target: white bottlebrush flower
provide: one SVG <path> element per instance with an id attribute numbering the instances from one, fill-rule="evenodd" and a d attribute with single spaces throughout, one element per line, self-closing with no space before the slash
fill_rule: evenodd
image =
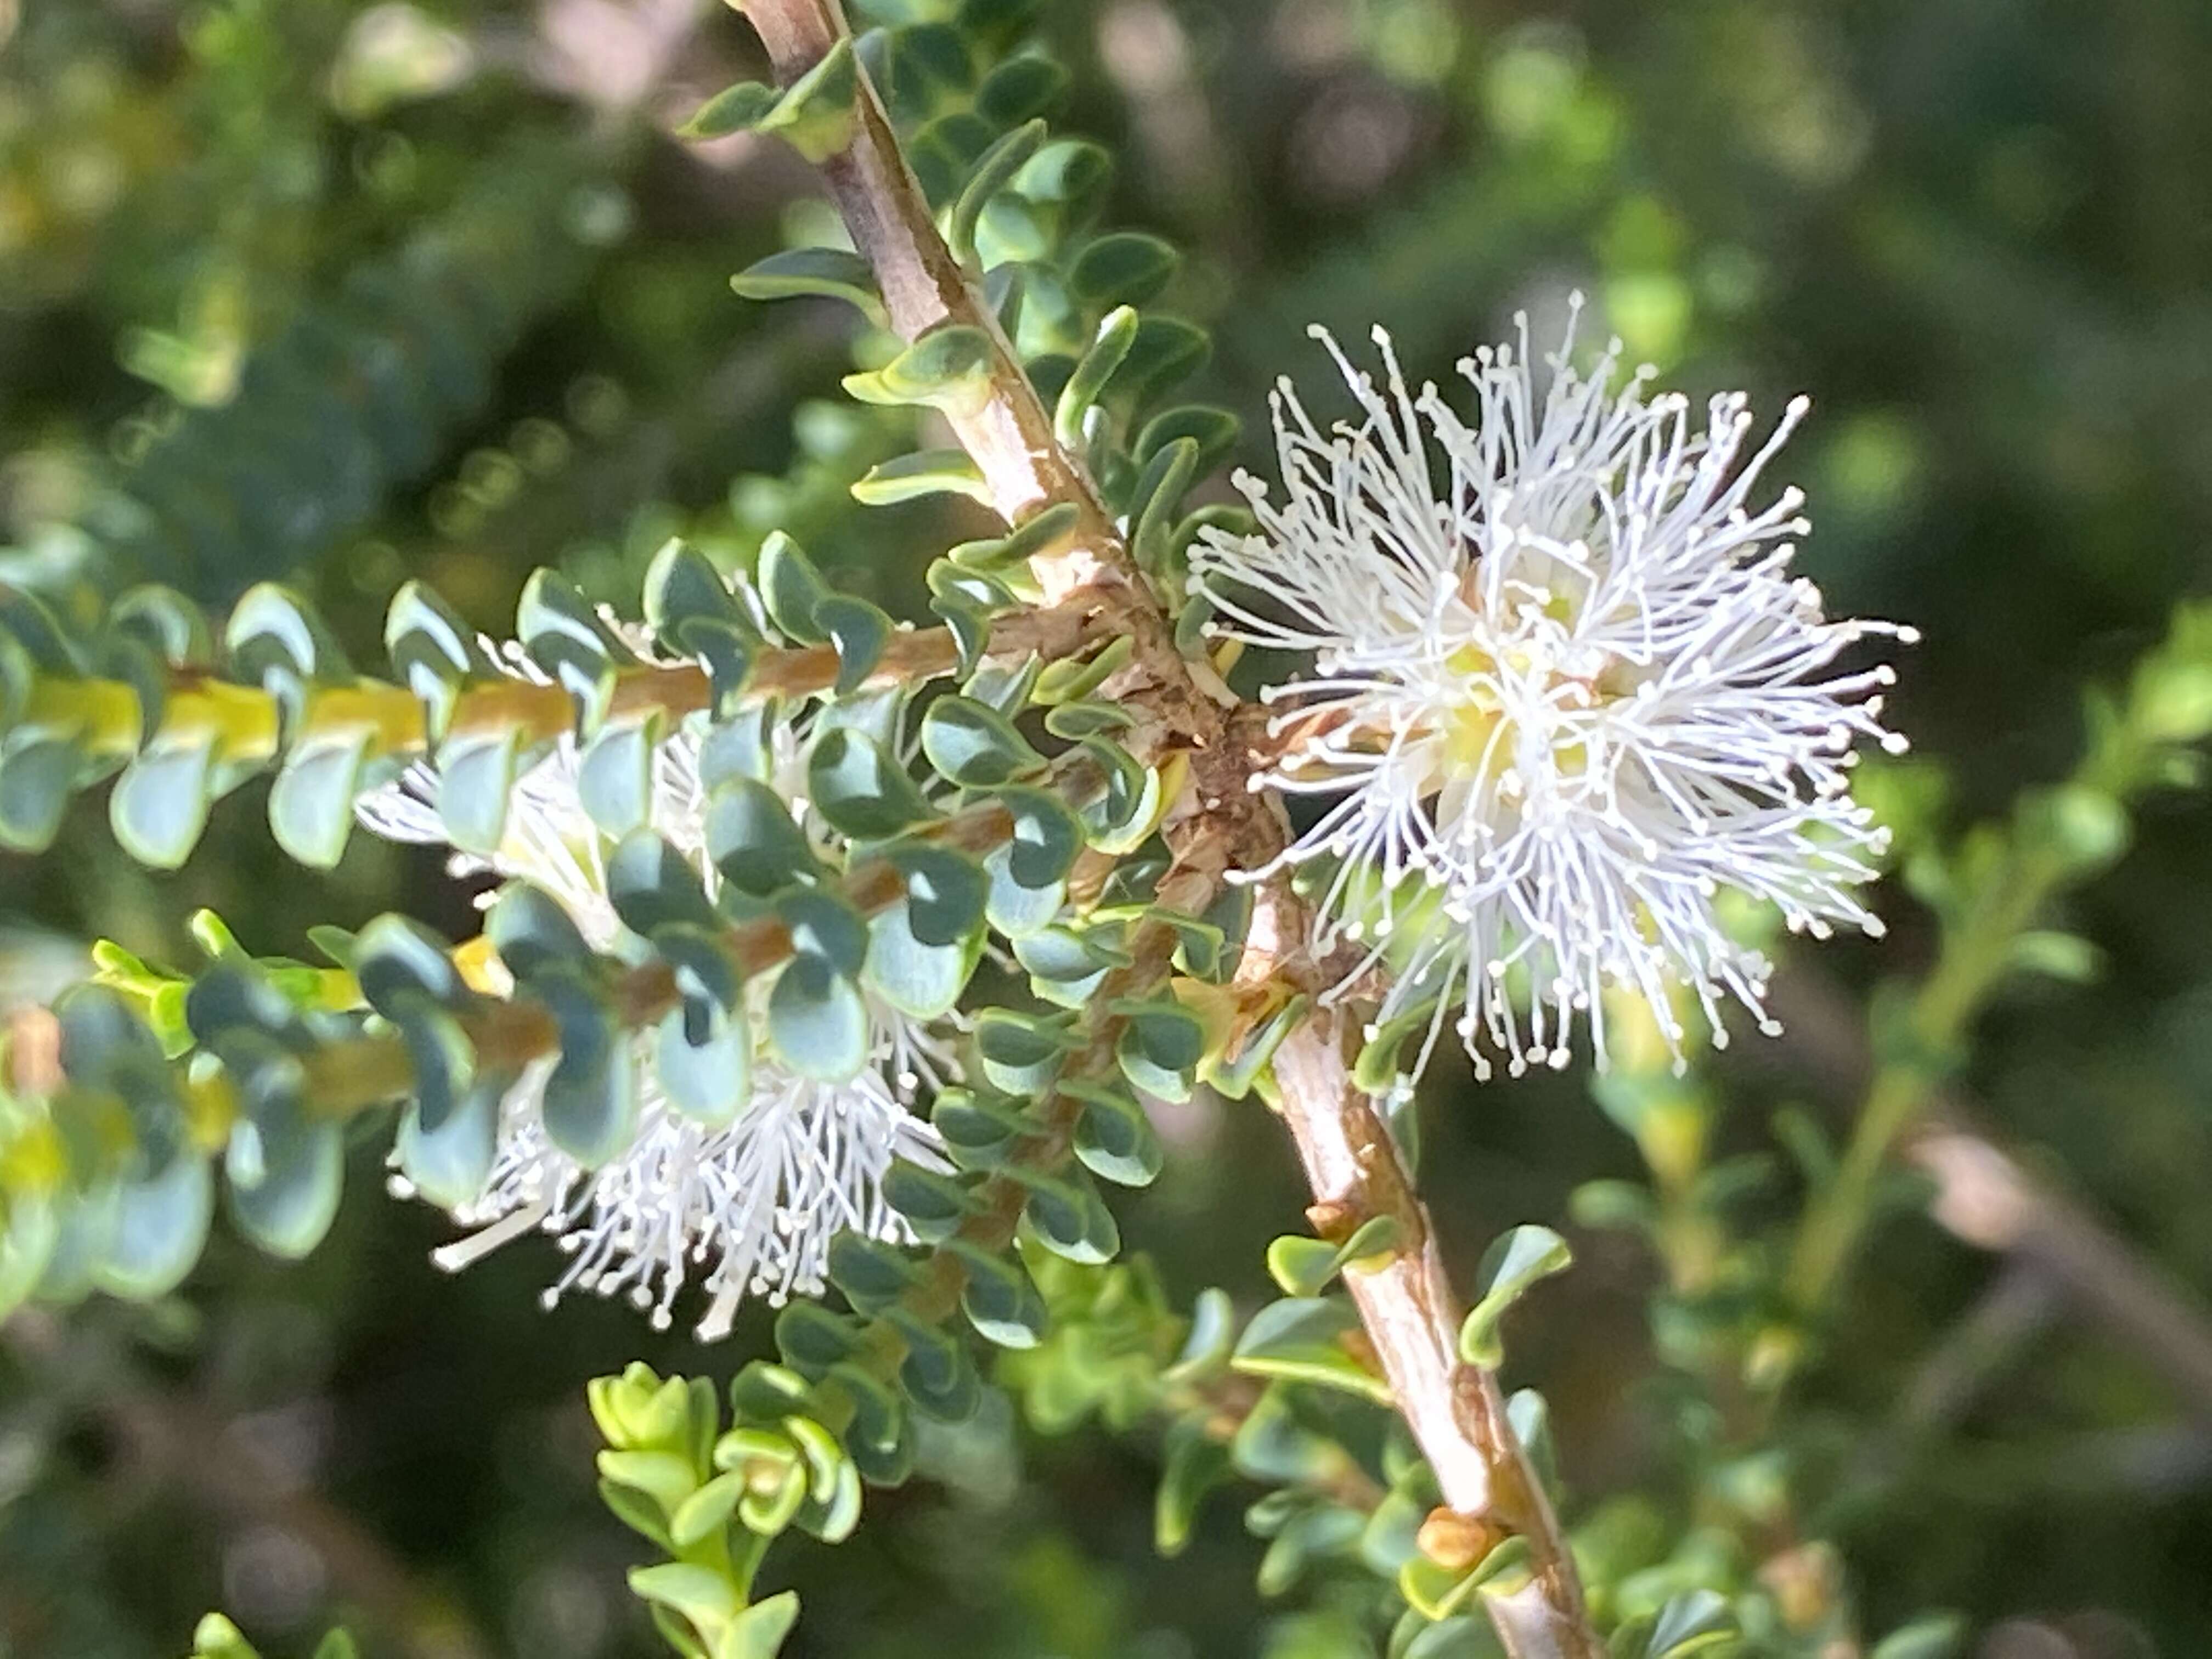
<path id="1" fill-rule="evenodd" d="M 1360 404 L 1360 420 L 1321 430 L 1285 381 L 1273 400 L 1282 498 L 1243 477 L 1260 530 L 1243 539 L 1212 532 L 1193 552 L 1193 586 L 1213 602 L 1225 636 L 1315 657 L 1314 677 L 1268 691 L 1279 757 L 1254 787 L 1339 797 L 1272 866 L 1334 864 L 1317 899 L 1317 946 L 1358 939 L 1397 973 L 1383 1019 L 1435 1005 L 1429 1045 L 1450 1010 L 1480 1074 L 1492 1049 L 1513 1069 L 1565 1062 L 1579 1023 L 1605 1061 L 1601 989 L 1625 986 L 1647 999 L 1672 1043 L 1683 1035 L 1670 992 L 1686 984 L 1721 1041 L 1720 1002 L 1732 996 L 1771 1029 L 1761 1004 L 1769 964 L 1730 938 L 1716 909 L 1728 889 L 1776 906 L 1791 928 L 1824 936 L 1837 921 L 1881 931 L 1853 890 L 1873 876 L 1886 836 L 1847 793 L 1856 740 L 1903 747 L 1878 721 L 1887 665 L 1838 670 L 1838 656 L 1868 635 L 1914 636 L 1888 623 L 1825 619 L 1817 587 L 1790 572 L 1803 497 L 1795 488 L 1753 506 L 1759 477 L 1805 410 L 1802 399 L 1747 457 L 1753 418 L 1741 393 L 1712 398 L 1701 422 L 1680 393 L 1649 394 L 1650 368 L 1616 380 L 1618 343 L 1585 375 L 1571 365 L 1573 325 L 1543 378 L 1532 373 L 1524 319 L 1520 340 L 1461 362 L 1476 406 L 1465 421 L 1431 385 L 1413 394 L 1381 330 L 1384 384 L 1355 369 L 1318 330 Z"/>
<path id="2" fill-rule="evenodd" d="M 549 1309 L 570 1288 L 626 1297 L 665 1329 L 677 1297 L 696 1271 L 710 1302 L 696 1333 L 705 1341 L 724 1337 L 745 1293 L 764 1294 L 773 1304 L 823 1291 L 830 1242 L 844 1229 L 902 1242 L 911 1237 L 880 1190 L 894 1157 L 939 1164 L 933 1133 L 913 1109 L 917 1094 L 933 1086 L 945 1051 L 939 1036 L 863 989 L 872 1024 L 871 1063 L 853 1079 L 832 1084 L 799 1075 L 763 1051 L 753 1060 L 749 1102 L 733 1122 L 717 1129 L 696 1123 L 670 1107 L 653 1073 L 649 1033 L 635 1042 L 641 1105 L 638 1134 L 629 1150 L 598 1170 L 586 1170 L 550 1142 L 540 1115 L 548 1060 L 527 1072 L 502 1103 L 494 1164 L 483 1193 L 452 1213 L 475 1234 L 435 1253 L 439 1265 L 457 1271 L 498 1246 L 535 1231 L 552 1234 L 574 1260 L 544 1296 Z M 530 881 L 558 899 L 595 949 L 611 946 L 623 930 L 607 892 L 599 835 L 580 803 L 577 748 L 566 736 L 518 782 L 501 848 L 489 860 L 457 852 L 450 866 L 458 876 L 489 873 Z M 653 825 L 700 869 L 711 893 L 714 874 L 705 859 L 698 736 L 686 725 L 662 743 L 655 761 Z M 359 803 L 360 821 L 387 839 L 437 843 L 447 839 L 434 805 L 435 775 L 420 765 Z M 789 720 L 773 729 L 779 770 L 802 778 L 803 735 Z M 832 834 L 793 799 L 802 826 L 826 845 Z M 509 653 L 517 672 L 535 672 Z"/>

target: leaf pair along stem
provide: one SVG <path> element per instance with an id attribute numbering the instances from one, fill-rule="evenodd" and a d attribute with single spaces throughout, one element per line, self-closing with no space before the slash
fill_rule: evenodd
<path id="1" fill-rule="evenodd" d="M 975 283 L 944 240 L 881 104 L 861 73 L 850 139 L 818 164 L 857 250 L 872 268 L 890 325 L 910 343 L 945 326 L 978 330 L 991 343 L 988 395 L 946 415 L 1008 524 L 1058 505 L 1076 509 L 1072 529 L 1034 568 L 1048 602 L 1081 595 L 1097 606 L 1096 625 L 1133 641 L 1129 663 L 1111 684 L 1115 699 L 1137 717 L 1123 742 L 1146 764 L 1185 762 L 1186 792 L 1164 820 L 1182 892 L 1194 914 L 1212 898 L 1229 870 L 1263 866 L 1285 844 L 1288 830 L 1277 805 L 1248 787 L 1258 766 L 1215 677 L 1176 648 L 1172 621 L 1148 586 L 1090 479 L 1057 439 L 1053 423 Z M 1510 1429 L 1496 1375 L 1459 1357 L 1457 1334 L 1463 1310 L 1452 1291 L 1430 1218 L 1371 1101 L 1353 1082 L 1347 1054 L 1358 1023 L 1348 1012 L 1322 1006 L 1285 1039 L 1274 1061 L 1281 1109 L 1314 1194 L 1316 1225 L 1345 1235 L 1377 1216 L 1396 1219 L 1399 1244 L 1383 1261 L 1348 1267 L 1346 1280 L 1398 1407 L 1431 1465 L 1448 1508 L 1522 1535 L 1528 1545 L 1531 1574 L 1522 1589 L 1486 1599 L 1492 1622 L 1514 1659 L 1601 1659 L 1605 1647 L 1591 1626 L 1570 1548 L 1528 1455 Z M 1330 975 L 1303 949 L 1304 909 L 1284 880 L 1260 887 L 1241 975 L 1312 993 L 1328 988 Z M 833 0 L 741 0 L 784 87 L 796 82 L 823 61 L 846 34 Z"/>

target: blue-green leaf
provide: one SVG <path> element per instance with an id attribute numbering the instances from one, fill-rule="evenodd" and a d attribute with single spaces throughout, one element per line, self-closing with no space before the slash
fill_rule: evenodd
<path id="1" fill-rule="evenodd" d="M 817 740 L 808 758 L 808 800 L 830 825 L 853 840 L 885 841 L 939 816 L 904 769 L 873 740 L 858 731 L 835 726 Z"/>
<path id="2" fill-rule="evenodd" d="M 125 1184 L 117 1193 L 117 1216 L 106 1255 L 95 1274 L 100 1287 L 113 1294 L 143 1300 L 165 1296 L 182 1281 L 204 1249 L 214 1206 L 214 1183 L 210 1164 L 195 1152 L 173 1158 L 165 1171 L 143 1181 Z"/>

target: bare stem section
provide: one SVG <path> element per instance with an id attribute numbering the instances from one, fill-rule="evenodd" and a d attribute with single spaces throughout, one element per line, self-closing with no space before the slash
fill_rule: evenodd
<path id="1" fill-rule="evenodd" d="M 1009 524 L 1060 503 L 1078 509 L 1072 532 L 1036 568 L 1048 600 L 1092 611 L 1092 631 L 1129 637 L 1134 653 L 1109 690 L 1139 720 L 1125 738 L 1131 750 L 1149 764 L 1183 760 L 1189 784 L 1164 824 L 1187 902 L 1201 908 L 1229 869 L 1261 866 L 1285 845 L 1285 824 L 1274 804 L 1248 787 L 1258 759 L 1241 735 L 1252 726 L 1175 647 L 1171 621 L 1146 586 L 1087 476 L 1054 439 L 1052 422 L 991 313 L 941 238 L 882 107 L 863 75 L 854 137 L 821 169 L 857 249 L 872 264 L 892 327 L 910 342 L 948 324 L 979 329 L 993 342 L 992 395 L 952 422 Z M 1274 1063 L 1282 1109 L 1316 1199 L 1310 1218 L 1322 1236 L 1343 1237 L 1371 1217 L 1395 1217 L 1401 1243 L 1387 1262 L 1346 1274 L 1376 1358 L 1453 1510 L 1527 1539 L 1532 1573 L 1525 1589 L 1489 1600 L 1491 1617 L 1515 1659 L 1601 1659 L 1604 1648 L 1589 1623 L 1571 1556 L 1548 1501 L 1510 1425 L 1495 1376 L 1458 1357 L 1460 1314 L 1429 1218 L 1380 1117 L 1349 1074 L 1346 1012 L 1325 1008 L 1284 1041 Z M 834 47 L 844 28 L 832 0 L 742 0 L 784 85 L 805 75 Z M 1243 972 L 1313 992 L 1326 983 L 1322 968 L 1302 948 L 1302 905 L 1280 881 L 1259 892 Z"/>

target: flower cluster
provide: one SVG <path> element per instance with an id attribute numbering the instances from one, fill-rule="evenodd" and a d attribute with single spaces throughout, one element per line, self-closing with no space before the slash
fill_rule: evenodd
<path id="1" fill-rule="evenodd" d="M 1837 921 L 1881 931 L 1853 890 L 1872 877 L 1886 837 L 1847 793 L 1857 741 L 1903 747 L 1879 722 L 1888 666 L 1838 667 L 1838 657 L 1869 635 L 1914 636 L 1887 623 L 1826 620 L 1818 588 L 1790 571 L 1803 497 L 1794 488 L 1754 507 L 1758 480 L 1805 410 L 1801 399 L 1747 459 L 1753 418 L 1741 393 L 1713 398 L 1701 423 L 1680 393 L 1648 394 L 1650 369 L 1617 379 L 1618 342 L 1584 374 L 1571 365 L 1572 324 L 1540 391 L 1522 320 L 1520 344 L 1484 349 L 1460 365 L 1477 404 L 1470 423 L 1430 385 L 1413 394 L 1380 330 L 1384 383 L 1358 369 L 1317 330 L 1359 403 L 1360 420 L 1322 429 L 1285 381 L 1273 401 L 1283 500 L 1240 477 L 1260 524 L 1249 538 L 1211 532 L 1193 554 L 1193 585 L 1218 611 L 1218 631 L 1255 646 L 1313 654 L 1314 676 L 1269 691 L 1276 755 L 1255 787 L 1334 799 L 1275 863 L 1318 872 L 1316 945 L 1359 941 L 1368 955 L 1345 992 L 1380 963 L 1395 971 L 1382 1022 L 1430 1012 L 1425 1058 L 1450 1011 L 1480 1073 L 1492 1049 L 1514 1070 L 1565 1063 L 1578 1024 L 1605 1061 L 1601 990 L 1622 985 L 1648 1000 L 1672 1043 L 1683 1036 L 1673 994 L 1686 985 L 1722 1042 L 1721 1002 L 1732 997 L 1771 1029 L 1761 1004 L 1769 964 L 1724 927 L 1717 903 L 1728 889 L 1775 906 L 1792 929 L 1825 935 Z"/>
<path id="2" fill-rule="evenodd" d="M 836 1084 L 798 1074 L 763 1050 L 754 1056 L 749 1103 L 733 1122 L 718 1128 L 697 1123 L 671 1107 L 654 1075 L 648 1035 L 635 1039 L 641 1117 L 633 1145 L 608 1164 L 587 1170 L 552 1144 L 540 1115 L 550 1060 L 526 1073 L 502 1103 L 494 1165 L 483 1194 L 453 1213 L 475 1234 L 435 1253 L 437 1264 L 455 1272 L 507 1242 L 536 1231 L 552 1234 L 573 1259 L 544 1297 L 548 1308 L 571 1288 L 628 1297 L 664 1329 L 690 1273 L 700 1267 L 709 1304 L 696 1331 L 702 1341 L 725 1337 L 746 1293 L 765 1294 L 772 1304 L 823 1291 L 830 1242 L 847 1228 L 880 1238 L 907 1238 L 904 1224 L 883 1197 L 880 1184 L 894 1157 L 937 1163 L 933 1131 L 912 1109 L 918 1093 L 935 1086 L 945 1051 L 939 1036 L 865 991 L 872 1024 L 871 1063 L 853 1078 Z M 623 931 L 608 893 L 601 836 L 580 801 L 577 748 L 567 736 L 518 781 L 501 848 L 489 860 L 456 852 L 449 866 L 459 878 L 489 874 L 533 883 L 560 902 L 595 949 L 612 947 Z M 712 895 L 716 873 L 706 857 L 699 736 L 687 726 L 665 739 L 656 754 L 652 825 L 691 861 Z M 360 821 L 389 840 L 439 843 L 447 839 L 435 807 L 436 775 L 419 765 L 359 803 Z M 804 718 L 781 720 L 771 730 L 774 769 L 804 829 L 827 848 L 834 833 L 803 810 Z M 501 659 L 520 674 L 537 672 L 512 651 Z"/>

